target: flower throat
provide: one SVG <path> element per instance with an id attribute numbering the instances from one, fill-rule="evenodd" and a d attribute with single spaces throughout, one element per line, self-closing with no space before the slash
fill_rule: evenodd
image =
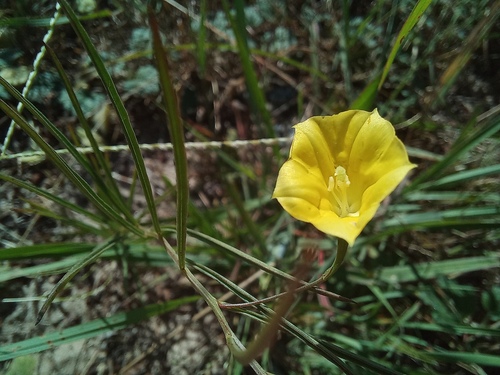
<path id="1" fill-rule="evenodd" d="M 339 166 L 336 167 L 334 175 L 329 177 L 328 186 L 328 191 L 332 193 L 334 199 L 340 211 L 339 216 L 341 217 L 354 216 L 358 216 L 360 213 L 352 214 L 349 209 L 349 205 L 347 197 L 347 190 L 350 184 L 351 183 L 344 167 Z"/>

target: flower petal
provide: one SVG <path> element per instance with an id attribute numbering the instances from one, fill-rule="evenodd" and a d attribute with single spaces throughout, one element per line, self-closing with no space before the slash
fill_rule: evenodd
<path id="1" fill-rule="evenodd" d="M 366 189 L 363 195 L 362 200 L 362 204 L 360 210 L 361 211 L 368 208 L 369 205 L 378 204 L 390 194 L 401 182 L 405 177 L 409 171 L 416 166 L 412 164 L 406 164 L 392 170 L 384 175 L 374 184 Z"/>
<path id="2" fill-rule="evenodd" d="M 355 239 L 359 236 L 364 226 L 359 226 L 359 218 L 349 217 L 341 218 L 332 211 L 321 210 L 318 215 L 310 222 L 319 230 L 333 236 L 341 238 L 347 241 L 351 247 L 354 243 Z"/>
<path id="3" fill-rule="evenodd" d="M 335 164 L 328 167 L 334 169 L 340 165 L 344 166 L 347 165 L 352 146 L 360 130 L 370 115 L 370 112 L 351 110 L 332 116 L 319 116 L 313 117 L 302 124 L 310 123 L 310 121 L 316 123 L 320 131 L 322 140 L 327 144 L 328 152 L 332 157 Z M 309 131 L 309 129 L 304 127 L 304 131 Z"/>
<path id="4" fill-rule="evenodd" d="M 281 168 L 273 195 L 273 198 L 277 198 L 284 209 L 294 217 L 299 220 L 310 222 L 318 213 L 322 199 L 328 199 L 327 194 L 322 177 L 318 169 L 313 167 L 310 168 L 302 163 L 293 159 L 289 159 Z"/>
<path id="5" fill-rule="evenodd" d="M 321 128 L 315 120 L 315 117 L 308 120 L 295 126 L 295 131 L 294 140 L 291 148 L 290 157 L 294 160 L 303 164 L 314 173 L 321 177 L 326 185 L 329 175 L 330 167 L 334 162 L 327 142 Z"/>

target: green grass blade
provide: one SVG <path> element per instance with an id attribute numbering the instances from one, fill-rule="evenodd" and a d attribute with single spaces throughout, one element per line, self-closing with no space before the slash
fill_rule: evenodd
<path id="1" fill-rule="evenodd" d="M 52 122 L 16 89 L 2 77 L 0 77 L 0 84 L 17 100 L 22 103 L 27 110 L 37 119 L 41 122 L 44 127 L 51 132 L 54 136 L 68 151 L 83 168 L 95 178 L 95 174 L 92 167 L 81 153 L 76 148 L 71 142 Z"/>
<path id="2" fill-rule="evenodd" d="M 323 340 L 319 340 L 313 337 L 309 334 L 301 330 L 286 319 L 282 319 L 282 328 L 295 337 L 302 341 L 327 359 L 341 368 L 347 373 L 352 373 L 349 368 L 345 366 L 343 362 L 338 359 L 341 358 L 351 361 L 363 367 L 374 370 L 378 374 L 397 375 L 401 375 L 400 373 L 368 359 L 365 357 L 348 351 L 332 343 Z M 228 279 L 220 275 L 205 267 L 200 267 L 200 270 L 206 271 L 209 276 L 214 278 L 245 301 L 256 301 L 257 299 L 234 283 Z M 256 313 L 250 310 L 238 310 L 242 313 L 263 323 L 267 321 L 270 316 L 274 313 L 270 308 L 262 307 L 266 315 L 260 313 Z"/>
<path id="3" fill-rule="evenodd" d="M 348 102 L 351 102 L 353 98 L 353 87 L 349 51 L 350 29 L 350 25 L 352 21 L 350 17 L 349 8 L 350 5 L 348 0 L 342 0 L 342 22 L 338 23 L 334 23 L 334 30 L 338 37 L 339 43 L 339 50 L 338 52 L 340 60 L 340 67 L 342 71 L 345 92 Z"/>
<path id="4" fill-rule="evenodd" d="M 66 343 L 98 336 L 107 332 L 120 330 L 150 318 L 176 309 L 184 305 L 194 302 L 200 298 L 197 296 L 190 296 L 157 304 L 153 304 L 129 311 L 116 314 L 106 318 L 101 318 L 72 327 L 67 328 L 22 341 L 6 345 L 0 348 L 0 362 L 25 355 L 36 353 L 62 345 Z"/>
<path id="5" fill-rule="evenodd" d="M 17 125 L 21 127 L 23 131 L 27 133 L 30 138 L 44 151 L 47 156 L 66 177 L 93 203 L 98 210 L 111 219 L 109 225 L 113 228 L 115 222 L 121 225 L 137 235 L 142 236 L 143 232 L 137 227 L 128 221 L 121 217 L 119 213 L 98 195 L 92 189 L 87 182 L 70 167 L 66 162 L 37 132 L 19 113 L 0 99 L 0 109 L 4 111 Z"/>
<path id="6" fill-rule="evenodd" d="M 214 223 L 219 222 L 219 218 L 216 213 L 214 213 L 215 209 L 210 209 L 206 207 L 199 207 L 190 199 L 188 202 L 188 219 L 187 228 L 189 226 L 198 228 L 200 231 L 213 237 L 220 236 L 214 226 Z M 167 191 L 174 191 L 175 188 L 170 180 L 165 177 L 163 177 L 164 182 L 167 189 Z"/>
<path id="7" fill-rule="evenodd" d="M 381 347 L 388 337 L 392 336 L 396 331 L 400 329 L 400 326 L 415 316 L 419 311 L 422 305 L 420 302 L 415 302 L 411 307 L 406 309 L 402 315 L 393 315 L 393 322 L 392 326 L 388 329 L 374 341 L 374 347 Z M 389 306 L 392 311 L 392 306 L 388 302 L 383 294 L 380 292 L 378 296 L 384 298 L 381 301 L 387 309 Z M 376 286 L 371 286 L 370 289 L 377 288 Z M 394 310 L 390 313 L 394 312 Z"/>
<path id="8" fill-rule="evenodd" d="M 207 0 L 201 0 L 200 7 L 200 14 L 199 28 L 197 37 L 196 48 L 196 54 L 198 65 L 198 70 L 201 76 L 205 75 L 206 55 L 207 48 L 206 39 L 207 29 L 205 24 L 207 12 Z"/>
<path id="9" fill-rule="evenodd" d="M 157 233 L 160 233 L 159 223 L 152 190 L 138 142 L 131 123 L 129 116 L 119 95 L 116 87 L 99 54 L 86 31 L 71 8 L 67 0 L 61 0 L 59 3 L 68 17 L 73 28 L 79 37 L 83 44 L 100 77 L 119 118 L 138 173 L 138 177 L 141 183 L 153 224 Z"/>
<path id="10" fill-rule="evenodd" d="M 27 27 L 49 27 L 52 19 L 44 17 L 33 17 L 20 17 L 4 18 L 0 18 L 0 28 L 9 27 L 16 28 Z M 90 20 L 102 18 L 111 18 L 113 15 L 113 11 L 106 9 L 88 14 L 79 16 L 79 19 L 83 21 L 86 20 Z M 61 25 L 68 24 L 69 20 L 65 17 L 61 17 L 56 21 L 55 25 Z"/>
<path id="11" fill-rule="evenodd" d="M 77 257 L 69 257 L 61 260 L 53 261 L 49 263 L 45 264 L 41 264 L 29 267 L 13 268 L 8 269 L 4 270 L 0 273 L 0 282 L 4 282 L 18 278 L 36 278 L 44 275 L 48 275 L 59 274 L 68 270 L 79 260 L 81 259 L 81 256 Z"/>
<path id="12" fill-rule="evenodd" d="M 112 177 L 109 165 L 106 161 L 93 134 L 90 126 L 85 116 L 68 77 L 54 51 L 46 44 L 46 49 L 49 53 L 62 80 L 80 124 L 84 130 L 87 138 L 93 150 L 91 161 L 97 160 L 97 163 L 93 163 L 94 168 L 91 172 L 96 183 L 100 189 L 100 193 L 109 197 L 111 201 L 130 222 L 135 222 L 133 215 L 126 205 L 115 181 Z M 102 172 L 104 179 L 99 175 L 98 171 Z"/>
<path id="13" fill-rule="evenodd" d="M 73 255 L 85 252 L 89 252 L 96 245 L 79 243 L 56 243 L 54 244 L 38 244 L 34 245 L 3 249 L 0 250 L 0 261 L 9 260 L 29 259 L 37 257 L 53 257 Z"/>
<path id="14" fill-rule="evenodd" d="M 500 164 L 494 165 L 462 171 L 451 175 L 446 176 L 438 180 L 425 183 L 420 186 L 422 189 L 433 188 L 439 188 L 444 187 L 449 188 L 468 181 L 473 180 L 477 180 L 486 177 L 490 175 L 500 174 Z"/>
<path id="15" fill-rule="evenodd" d="M 41 216 L 49 218 L 66 226 L 75 228 L 81 233 L 88 234 L 92 234 L 96 236 L 104 235 L 103 230 L 89 224 L 84 221 L 80 218 L 69 217 L 64 213 L 59 213 L 55 211 L 50 208 L 36 202 L 29 200 L 22 199 L 30 205 L 30 208 L 25 210 L 27 212 L 33 212 Z"/>
<path id="16" fill-rule="evenodd" d="M 50 263 L 29 267 L 23 267 L 18 269 L 13 267 L 0 273 L 0 280 L 4 281 L 16 277 L 38 277 L 43 273 L 57 274 L 67 270 L 83 257 L 85 253 L 91 252 L 97 245 L 93 244 L 65 243 L 56 243 L 54 244 L 40 244 L 0 250 L 0 261 L 47 258 L 54 259 Z M 101 254 L 101 258 L 119 260 L 125 257 L 131 262 L 145 263 L 151 266 L 160 267 L 164 267 L 173 263 L 162 247 L 143 244 L 127 244 L 127 251 L 123 252 L 118 246 L 110 248 Z M 61 260 L 56 260 L 60 258 L 65 258 Z M 13 274 L 11 276 L 7 275 L 9 273 Z"/>
<path id="17" fill-rule="evenodd" d="M 254 303 L 257 299 L 233 282 L 208 267 L 192 262 L 190 262 L 196 269 L 217 281 L 222 285 L 246 302 L 253 301 Z M 270 308 L 261 307 L 266 312 L 266 316 L 252 312 L 243 309 L 239 310 L 241 313 L 259 321 L 265 325 L 274 313 Z M 296 331 L 288 331 L 294 336 L 302 340 L 307 344 L 314 344 L 310 347 L 316 348 L 317 341 L 303 331 L 296 329 Z M 330 352 L 325 352 L 325 358 L 326 358 L 344 370 L 345 374 L 351 374 L 350 370 L 344 364 L 336 355 Z M 290 323 L 283 318 L 283 324 L 286 329 Z"/>
<path id="18" fill-rule="evenodd" d="M 104 243 L 95 247 L 91 252 L 82 259 L 75 264 L 59 281 L 49 293 L 46 300 L 42 306 L 38 314 L 36 324 L 40 322 L 50 306 L 55 297 L 61 292 L 68 283 L 72 280 L 74 276 L 81 271 L 81 269 L 97 260 L 103 252 L 116 245 L 117 241 L 117 238 L 112 238 Z"/>
<path id="19" fill-rule="evenodd" d="M 408 231 L 412 229 L 439 228 L 488 228 L 496 226 L 500 220 L 500 207 L 493 206 L 479 207 L 468 207 L 444 210 L 410 213 L 400 214 L 392 218 L 384 220 L 377 236 L 382 234 L 387 235 L 386 231 L 392 233 L 399 233 Z"/>
<path id="20" fill-rule="evenodd" d="M 259 268 L 264 270 L 269 273 L 282 278 L 289 280 L 294 280 L 293 276 L 290 275 L 238 249 L 222 241 L 216 239 L 194 230 L 188 229 L 187 233 L 191 236 L 225 253 L 227 253 L 239 258 Z M 176 231 L 172 228 L 164 228 L 164 232 L 171 233 Z"/>
<path id="21" fill-rule="evenodd" d="M 177 249 L 180 269 L 184 271 L 185 265 L 186 241 L 187 221 L 189 194 L 189 190 L 187 172 L 187 161 L 184 140 L 184 129 L 177 100 L 177 96 L 170 76 L 167 58 L 164 51 L 157 23 L 153 14 L 150 10 L 149 15 L 150 25 L 153 36 L 153 48 L 160 80 L 163 95 L 163 99 L 168 119 L 168 128 L 170 133 L 174 151 L 174 155 L 177 187 Z M 158 233 L 160 236 L 161 232 L 158 223 Z"/>
<path id="22" fill-rule="evenodd" d="M 430 358 L 444 362 L 448 362 L 455 363 L 459 362 L 466 363 L 471 363 L 485 366 L 500 367 L 500 356 L 493 354 L 474 353 L 466 352 L 444 351 L 434 351 L 432 352 L 425 352 L 425 355 Z"/>
<path id="23" fill-rule="evenodd" d="M 376 96 L 378 92 L 378 86 L 381 78 L 380 74 L 372 80 L 354 101 L 350 106 L 350 109 L 355 109 L 364 110 L 368 111 L 373 109 L 373 104 L 375 100 Z"/>
<path id="24" fill-rule="evenodd" d="M 0 173 L 0 180 L 3 180 L 13 184 L 23 189 L 30 191 L 55 203 L 59 205 L 76 213 L 83 215 L 89 219 L 98 223 L 102 224 L 105 222 L 103 218 L 89 211 L 84 209 L 78 205 L 74 204 L 55 195 L 43 189 L 37 187 L 22 180 L 17 179 L 17 178 Z"/>
<path id="25" fill-rule="evenodd" d="M 415 178 L 410 186 L 404 191 L 406 192 L 415 190 L 423 183 L 429 182 L 439 176 L 456 161 L 466 153 L 481 142 L 491 136 L 500 131 L 500 116 L 495 116 L 487 121 L 484 125 L 477 127 L 468 137 L 460 137 L 458 141 L 452 147 L 448 153 L 444 156 L 442 160 L 435 164 Z"/>
<path id="26" fill-rule="evenodd" d="M 436 192 L 432 191 L 415 191 L 406 195 L 405 198 L 408 201 L 422 201 L 420 200 L 434 201 L 451 202 L 459 204 L 464 203 L 487 203 L 500 204 L 500 195 L 497 193 L 474 192 L 460 191 L 440 191 Z"/>
<path id="27" fill-rule="evenodd" d="M 274 138 L 275 134 L 270 114 L 266 106 L 265 96 L 259 85 L 259 81 L 252 64 L 252 60 L 247 41 L 245 25 L 246 25 L 243 0 L 236 0 L 234 4 L 236 11 L 236 19 L 231 13 L 230 7 L 227 0 L 222 0 L 223 7 L 235 36 L 240 60 L 249 92 L 252 104 L 253 104 L 265 127 L 265 131 L 264 135 L 270 138 Z"/>
<path id="28" fill-rule="evenodd" d="M 460 46 L 461 51 L 456 57 L 448 66 L 439 79 L 439 86 L 436 90 L 436 97 L 439 99 L 433 103 L 442 103 L 445 95 L 469 61 L 473 56 L 473 52 L 480 47 L 490 30 L 497 24 L 497 20 L 500 15 L 500 1 L 497 0 L 488 10 L 484 12 L 485 16 L 470 33 L 466 40 Z"/>
<path id="29" fill-rule="evenodd" d="M 303 335 L 307 335 L 308 334 L 304 333 L 300 336 L 305 338 L 302 340 L 309 346 L 325 356 L 327 358 L 333 355 L 350 361 L 364 368 L 372 370 L 375 374 L 394 375 L 402 375 L 401 373 L 369 359 L 361 354 L 350 352 L 331 342 L 324 340 L 313 341 Z M 288 322 L 285 326 L 289 332 L 303 332 Z"/>
<path id="30" fill-rule="evenodd" d="M 420 19 L 428 7 L 432 2 L 432 0 L 419 0 L 413 9 L 409 16 L 405 22 L 398 35 L 384 67 L 378 85 L 378 89 L 380 89 L 384 82 L 393 63 L 397 53 L 403 42 L 413 28 Z"/>
<path id="31" fill-rule="evenodd" d="M 412 322 L 406 322 L 402 325 L 404 328 L 415 329 L 437 332 L 441 332 L 450 334 L 455 335 L 467 335 L 495 337 L 500 337 L 500 329 L 496 329 L 483 327 L 474 327 L 463 325 L 449 324 L 449 325 L 442 323 L 438 324 L 434 323 Z"/>
<path id="32" fill-rule="evenodd" d="M 389 267 L 381 269 L 377 274 L 376 279 L 392 284 L 396 283 L 411 282 L 436 278 L 441 275 L 451 276 L 455 277 L 465 273 L 493 268 L 500 267 L 500 256 L 496 254 L 492 255 L 488 255 L 475 257 L 468 257 L 414 265 Z"/>

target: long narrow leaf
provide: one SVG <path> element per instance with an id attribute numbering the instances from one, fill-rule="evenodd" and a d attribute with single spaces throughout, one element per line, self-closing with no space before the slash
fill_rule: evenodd
<path id="1" fill-rule="evenodd" d="M 2 17 L 0 20 L 0 27 L 18 27 L 18 28 L 27 26 L 32 27 L 46 27 L 50 26 L 51 18 L 43 17 L 37 17 L 29 16 L 27 17 L 11 17 L 13 18 Z M 108 9 L 103 9 L 103 10 L 80 16 L 79 19 L 82 20 L 91 20 L 101 18 L 111 18 L 114 12 Z M 68 24 L 69 20 L 65 17 L 60 17 L 55 23 L 55 25 L 61 25 Z"/>
<path id="2" fill-rule="evenodd" d="M 172 140 L 174 150 L 177 190 L 177 248 L 179 260 L 179 266 L 182 271 L 185 267 L 186 237 L 189 194 L 186 153 L 184 141 L 184 131 L 176 94 L 170 75 L 166 56 L 162 44 L 157 22 L 151 10 L 148 15 L 153 36 L 153 48 L 159 74 L 163 97 L 168 119 L 168 127 Z M 161 234 L 161 232 L 158 225 L 158 234 Z"/>
<path id="3" fill-rule="evenodd" d="M 97 161 L 97 165 L 94 164 L 95 171 L 91 170 L 91 174 L 94 180 L 99 187 L 101 194 L 105 194 L 129 221 L 136 222 L 131 212 L 125 204 L 123 198 L 119 192 L 118 186 L 111 175 L 111 171 L 97 142 L 93 134 L 90 126 L 85 116 L 68 77 L 54 51 L 46 44 L 46 49 L 49 53 L 63 82 L 80 124 L 84 130 L 87 138 L 93 150 L 93 156 Z M 103 173 L 104 179 L 98 174 L 98 170 Z"/>
<path id="4" fill-rule="evenodd" d="M 496 329 L 483 327 L 475 327 L 463 325 L 451 324 L 439 323 L 441 324 L 434 323 L 412 322 L 405 322 L 402 326 L 405 328 L 417 329 L 421 330 L 446 333 L 456 335 L 468 335 L 483 336 L 500 337 L 500 329 Z"/>
<path id="5" fill-rule="evenodd" d="M 458 142 L 454 143 L 449 152 L 445 155 L 443 159 L 415 178 L 410 186 L 404 190 L 406 192 L 413 191 L 420 187 L 421 184 L 429 182 L 439 176 L 448 168 L 461 157 L 482 141 L 500 131 L 500 116 L 495 116 L 487 121 L 486 123 L 481 125 L 467 137 L 463 137 L 459 138 Z"/>
<path id="6" fill-rule="evenodd" d="M 96 261 L 103 252 L 114 246 L 117 242 L 117 238 L 112 238 L 106 242 L 101 245 L 97 246 L 87 255 L 82 259 L 75 264 L 59 281 L 49 293 L 46 300 L 42 306 L 38 314 L 36 323 L 35 324 L 39 323 L 50 306 L 50 305 L 54 299 L 64 288 L 73 278 L 76 274 L 80 272 L 82 268 Z"/>
<path id="7" fill-rule="evenodd" d="M 57 243 L 53 244 L 40 244 L 3 249 L 0 250 L 0 261 L 8 260 L 31 259 L 39 256 L 42 257 L 53 257 L 68 256 L 90 251 L 96 245 L 80 243 Z"/>
<path id="8" fill-rule="evenodd" d="M 85 158 L 62 132 L 39 110 L 16 89 L 8 82 L 4 78 L 0 76 L 0 84 L 17 100 L 22 103 L 27 110 L 37 119 L 41 122 L 44 127 L 51 132 L 54 136 L 85 170 L 92 175 L 94 175 L 93 169 Z"/>
<path id="9" fill-rule="evenodd" d="M 427 352 L 426 355 L 432 358 L 436 359 L 440 361 L 446 362 L 457 363 L 455 362 L 471 363 L 485 366 L 500 367 L 500 357 L 496 354 L 489 354 L 465 352 L 443 351 L 436 351 L 434 352 Z"/>
<path id="10" fill-rule="evenodd" d="M 207 46 L 206 41 L 207 28 L 205 24 L 207 12 L 207 0 L 201 0 L 200 7 L 200 12 L 201 14 L 199 24 L 199 28 L 197 37 L 196 48 L 196 55 L 198 64 L 198 68 L 201 75 L 205 75 L 206 55 L 206 51 L 208 50 Z"/>
<path id="11" fill-rule="evenodd" d="M 398 35 L 383 70 L 382 75 L 378 84 L 378 89 L 383 85 L 397 53 L 403 42 L 413 28 L 420 19 L 428 7 L 432 2 L 432 0 L 419 0 L 413 9 L 409 16 L 405 22 Z"/>
<path id="12" fill-rule="evenodd" d="M 497 165 L 493 165 L 480 168 L 476 168 L 471 170 L 461 171 L 457 173 L 450 175 L 444 177 L 438 180 L 425 183 L 420 186 L 422 189 L 433 188 L 448 187 L 471 180 L 477 180 L 481 178 L 484 178 L 490 175 L 500 174 L 500 164 L 495 164 Z"/>
<path id="13" fill-rule="evenodd" d="M 453 276 L 454 277 L 469 272 L 500 267 L 500 256 L 495 255 L 462 258 L 422 264 L 418 264 L 410 266 L 398 266 L 381 269 L 376 277 L 377 279 L 389 283 L 400 282 L 398 283 L 408 282 L 412 282 L 423 279 L 430 279 L 435 278 L 441 275 Z"/>
<path id="14" fill-rule="evenodd" d="M 103 218 L 79 206 L 48 192 L 48 191 L 37 187 L 22 180 L 17 179 L 17 178 L 0 173 L 0 179 L 11 183 L 21 188 L 28 190 L 57 204 L 76 213 L 86 216 L 86 217 L 91 220 L 102 224 L 106 221 Z"/>
<path id="15" fill-rule="evenodd" d="M 4 270 L 0 273 L 0 282 L 3 282 L 23 277 L 30 277 L 34 278 L 39 277 L 43 275 L 59 274 L 68 270 L 77 262 L 81 259 L 81 256 L 74 257 L 69 257 L 61 260 L 53 261 L 49 263 L 45 264 L 41 264 L 29 267 L 15 268 L 8 269 Z"/>
<path id="16" fill-rule="evenodd" d="M 244 6 L 242 0 L 238 0 L 234 2 L 236 10 L 236 19 L 232 14 L 227 0 L 222 1 L 225 12 L 235 36 L 239 55 L 246 82 L 252 102 L 256 109 L 265 126 L 265 133 L 267 137 L 273 138 L 275 134 L 272 124 L 271 117 L 267 108 L 264 93 L 260 87 L 256 72 L 253 67 L 250 52 L 246 38 Z"/>
<path id="17" fill-rule="evenodd" d="M 454 60 L 450 63 L 445 71 L 441 76 L 439 80 L 440 85 L 436 90 L 436 97 L 442 100 L 448 90 L 452 85 L 461 71 L 463 70 L 473 56 L 473 52 L 480 46 L 491 29 L 493 27 L 497 24 L 497 20 L 500 15 L 500 1 L 498 0 L 491 5 L 491 6 L 488 10 L 484 12 L 485 16 L 473 29 L 465 41 L 461 43 L 461 50 Z M 435 101 L 437 104 L 439 101 Z"/>
<path id="18" fill-rule="evenodd" d="M 289 280 L 294 280 L 293 276 L 290 275 L 238 249 L 224 242 L 211 237 L 199 232 L 189 229 L 187 230 L 188 234 L 193 237 L 226 253 L 228 253 L 245 261 L 276 276 Z M 175 232 L 174 228 L 165 228 L 165 232 Z"/>

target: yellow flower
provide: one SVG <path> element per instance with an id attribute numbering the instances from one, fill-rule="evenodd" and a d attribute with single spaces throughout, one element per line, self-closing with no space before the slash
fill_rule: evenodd
<path id="1" fill-rule="evenodd" d="M 380 116 L 377 111 L 369 112 L 358 110 L 350 110 L 337 115 L 313 117 L 295 126 L 295 134 L 292 144 L 289 157 L 280 170 L 273 196 L 289 214 L 299 220 L 311 223 L 319 230 L 347 241 L 351 246 L 369 221 L 373 218 L 382 200 L 391 193 L 415 165 L 410 163 L 404 145 L 396 136 L 392 124 Z"/>

